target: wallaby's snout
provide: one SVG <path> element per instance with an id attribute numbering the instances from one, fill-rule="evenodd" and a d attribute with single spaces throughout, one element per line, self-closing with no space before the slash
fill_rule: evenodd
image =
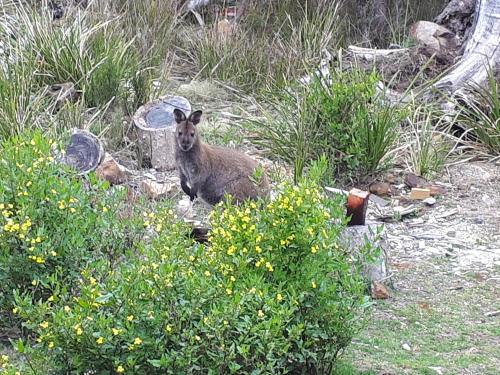
<path id="1" fill-rule="evenodd" d="M 180 149 L 186 152 L 190 150 L 196 142 L 198 137 L 197 132 L 196 126 L 200 121 L 202 113 L 201 111 L 196 111 L 191 114 L 187 119 L 184 112 L 178 109 L 174 109 L 175 120 L 177 124 L 176 131 L 176 140 Z"/>

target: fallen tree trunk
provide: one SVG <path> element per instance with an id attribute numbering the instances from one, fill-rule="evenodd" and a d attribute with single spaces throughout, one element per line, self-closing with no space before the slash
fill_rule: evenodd
<path id="1" fill-rule="evenodd" d="M 471 35 L 466 42 L 463 55 L 458 63 L 453 67 L 451 71 L 431 86 L 432 89 L 437 89 L 452 94 L 472 83 L 479 85 L 483 85 L 487 78 L 489 68 L 495 69 L 499 66 L 500 58 L 500 1 L 496 0 L 479 0 L 476 5 L 475 20 Z"/>

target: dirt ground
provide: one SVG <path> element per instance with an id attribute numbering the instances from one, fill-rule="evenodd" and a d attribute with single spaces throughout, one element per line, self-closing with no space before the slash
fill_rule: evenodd
<path id="1" fill-rule="evenodd" d="M 489 163 L 466 163 L 447 168 L 440 181 L 447 186 L 447 194 L 430 207 L 424 207 L 415 217 L 386 225 L 388 241 L 389 265 L 394 288 L 390 300 L 377 301 L 365 330 L 355 340 L 348 350 L 348 358 L 359 369 L 371 370 L 375 374 L 395 375 L 404 374 L 500 374 L 500 166 Z"/>

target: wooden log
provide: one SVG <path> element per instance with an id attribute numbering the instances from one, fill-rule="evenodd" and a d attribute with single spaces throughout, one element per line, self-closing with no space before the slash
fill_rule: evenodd
<path id="1" fill-rule="evenodd" d="M 104 149 L 100 140 L 96 136 L 89 132 L 84 130 L 75 129 L 70 139 L 70 143 L 66 149 L 65 154 L 61 157 L 61 161 L 77 170 L 80 175 L 88 173 L 95 170 L 101 163 L 105 154 Z"/>
<path id="2" fill-rule="evenodd" d="M 368 199 L 370 194 L 369 192 L 364 191 L 354 188 L 349 191 L 349 195 L 347 199 L 347 216 L 351 217 L 348 226 L 361 225 L 365 225 L 366 212 L 368 203 Z"/>
<path id="3" fill-rule="evenodd" d="M 137 137 L 137 147 L 139 167 L 152 167 L 159 171 L 166 171 L 175 169 L 175 141 L 174 134 L 176 125 L 173 113 L 175 108 L 182 109 L 188 116 L 191 111 L 191 105 L 184 97 L 168 95 L 152 102 L 146 104 L 138 109 L 134 115 L 133 120 Z"/>

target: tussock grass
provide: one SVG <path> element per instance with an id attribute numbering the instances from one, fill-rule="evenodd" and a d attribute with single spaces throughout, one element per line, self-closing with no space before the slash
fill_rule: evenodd
<path id="1" fill-rule="evenodd" d="M 464 94 L 460 94 L 458 99 L 460 103 L 461 113 L 459 121 L 465 128 L 471 130 L 473 135 L 478 138 L 476 139 L 488 148 L 489 152 L 495 155 L 500 155 L 500 84 L 496 79 L 491 69 L 490 69 L 486 88 L 478 85 L 472 84 L 468 93 Z"/>
<path id="2" fill-rule="evenodd" d="M 338 11 L 338 1 L 321 3 L 318 7 L 313 8 L 291 1 L 287 1 L 288 7 L 283 4 L 271 3 L 266 6 L 261 3 L 251 2 L 245 19 L 230 33 L 224 32 L 214 27 L 195 33 L 186 34 L 185 52 L 189 61 L 196 66 L 200 76 L 230 82 L 248 92 L 258 93 L 264 88 L 276 85 L 282 85 L 289 79 L 303 74 L 314 64 L 319 62 L 323 50 L 337 47 L 339 42 L 337 38 L 342 25 Z"/>

